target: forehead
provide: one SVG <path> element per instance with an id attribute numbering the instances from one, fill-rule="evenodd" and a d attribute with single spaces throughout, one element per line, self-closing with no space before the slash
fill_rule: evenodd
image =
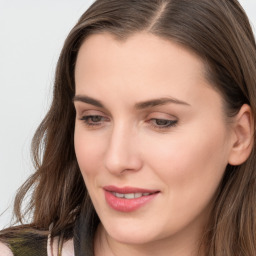
<path id="1" fill-rule="evenodd" d="M 174 42 L 156 36 L 151 34 L 143 33 L 135 34 L 123 41 L 118 40 L 110 34 L 106 33 L 90 35 L 83 43 L 78 53 L 75 71 L 76 93 L 81 94 L 89 94 L 94 97 L 97 93 L 100 97 L 105 97 L 112 92 L 118 93 L 120 97 L 123 96 L 137 97 L 141 101 L 138 97 L 146 94 L 150 98 L 154 98 L 157 96 L 169 96 L 184 99 L 193 97 L 193 91 L 202 89 L 208 85 L 208 83 L 205 78 L 205 66 L 202 60 L 195 54 Z"/>
<path id="2" fill-rule="evenodd" d="M 90 35 L 83 43 L 78 52 L 78 62 L 81 55 L 86 55 L 86 58 L 91 61 L 99 61 L 103 64 L 102 60 L 108 60 L 108 62 L 117 60 L 122 58 L 123 63 L 129 64 L 129 61 L 133 60 L 133 65 L 143 64 L 143 66 L 154 64 L 163 63 L 162 68 L 164 64 L 172 64 L 165 62 L 169 59 L 175 59 L 179 65 L 183 62 L 188 62 L 192 64 L 191 67 L 196 67 L 193 69 L 202 71 L 204 65 L 200 58 L 195 54 L 184 47 L 172 41 L 148 33 L 140 32 L 141 33 L 136 33 L 124 40 L 120 40 L 110 33 L 103 33 Z"/>

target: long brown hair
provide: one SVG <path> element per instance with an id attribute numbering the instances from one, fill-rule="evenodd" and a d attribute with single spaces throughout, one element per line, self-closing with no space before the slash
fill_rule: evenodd
<path id="1" fill-rule="evenodd" d="M 36 171 L 19 190 L 15 202 L 15 215 L 20 223 L 30 211 L 32 215 L 30 226 L 46 231 L 53 222 L 52 235 L 57 235 L 64 231 L 66 239 L 73 236 L 72 232 L 75 221 L 82 209 L 86 209 L 86 216 L 82 216 L 86 220 L 89 240 L 92 244 L 95 229 L 99 221 L 88 194 L 76 160 L 73 138 L 75 119 L 75 111 L 72 100 L 75 92 L 74 71 L 78 51 L 83 41 L 91 34 L 106 32 L 113 34 L 118 40 L 124 40 L 134 33 L 144 31 L 175 42 L 185 47 L 199 56 L 204 62 L 207 69 L 207 77 L 211 83 L 221 94 L 225 103 L 227 116 L 232 116 L 236 114 L 244 103 L 249 104 L 256 121 L 256 48 L 254 36 L 247 17 L 245 13 L 237 0 L 97 0 L 92 5 L 83 15 L 67 37 L 57 65 L 52 104 L 49 111 L 37 130 L 32 143 L 32 150 Z M 228 165 L 216 197 L 211 218 L 204 239 L 207 256 L 256 255 L 256 156 L 255 142 L 251 155 L 245 163 L 239 166 L 232 166 Z M 21 205 L 29 191 L 31 191 L 31 200 L 25 211 L 21 211 Z"/>

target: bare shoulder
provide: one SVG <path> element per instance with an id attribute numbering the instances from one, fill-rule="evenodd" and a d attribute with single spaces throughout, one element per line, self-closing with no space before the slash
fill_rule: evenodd
<path id="1" fill-rule="evenodd" d="M 13 254 L 9 248 L 8 246 L 1 242 L 0 243 L 0 256 L 13 256 Z"/>
<path id="2" fill-rule="evenodd" d="M 64 242 L 61 251 L 62 249 L 62 256 L 74 256 L 74 250 L 73 239 L 71 239 Z M 54 239 L 53 237 L 53 241 L 52 246 L 49 238 L 48 243 L 47 249 L 48 255 L 49 256 L 56 256 L 58 255 L 58 251 L 59 237 L 55 237 Z"/>
<path id="3" fill-rule="evenodd" d="M 74 253 L 74 248 L 73 239 L 66 241 L 63 245 L 63 256 L 72 256 L 76 255 Z"/>

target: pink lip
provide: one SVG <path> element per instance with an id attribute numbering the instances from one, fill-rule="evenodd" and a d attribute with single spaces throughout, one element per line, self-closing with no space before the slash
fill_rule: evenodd
<path id="1" fill-rule="evenodd" d="M 130 212 L 134 211 L 138 209 L 149 202 L 156 197 L 159 193 L 159 191 L 155 190 L 151 190 L 139 188 L 129 187 L 124 187 L 120 188 L 113 186 L 107 186 L 103 187 L 105 195 L 106 202 L 107 202 L 109 206 L 115 210 L 123 212 Z M 150 195 L 144 196 L 138 198 L 130 199 L 120 198 L 116 197 L 113 193 L 119 193 L 123 194 L 134 193 L 150 193 Z"/>

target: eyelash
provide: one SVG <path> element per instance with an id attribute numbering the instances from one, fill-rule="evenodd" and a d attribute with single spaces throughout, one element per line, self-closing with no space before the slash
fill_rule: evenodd
<path id="1" fill-rule="evenodd" d="M 104 120 L 102 119 L 106 119 L 106 120 L 108 119 L 104 117 L 99 115 L 87 115 L 89 116 L 84 116 L 79 120 L 82 120 L 86 125 L 87 126 L 91 127 L 100 126 L 102 121 Z M 101 120 L 96 122 L 91 120 L 94 118 L 100 118 Z M 90 123 L 91 122 L 93 123 Z"/>
<path id="2" fill-rule="evenodd" d="M 166 129 L 177 126 L 178 120 L 172 120 L 156 118 L 153 118 L 147 121 L 147 123 L 149 123 L 152 128 L 160 130 L 162 129 Z M 105 117 L 100 115 L 87 115 L 89 116 L 84 116 L 79 120 L 82 120 L 85 124 L 86 126 L 91 127 L 98 127 L 105 121 L 109 119 Z M 93 121 L 94 118 L 99 119 L 101 120 Z M 161 124 L 159 124 L 159 122 L 164 122 Z"/>
<path id="3" fill-rule="evenodd" d="M 167 129 L 173 127 L 175 127 L 176 126 L 178 122 L 177 120 L 173 120 L 163 119 L 153 118 L 148 121 L 149 124 L 150 122 L 150 126 L 151 126 L 155 129 Z M 163 122 L 166 124 L 157 124 L 157 122 Z M 151 123 L 153 122 L 154 124 Z"/>

